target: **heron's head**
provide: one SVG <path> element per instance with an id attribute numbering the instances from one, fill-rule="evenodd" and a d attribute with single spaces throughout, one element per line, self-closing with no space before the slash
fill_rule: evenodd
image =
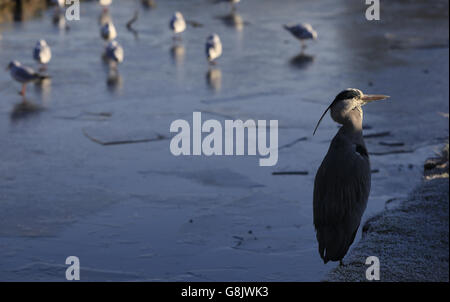
<path id="1" fill-rule="evenodd" d="M 358 110 L 359 113 L 362 114 L 361 106 L 373 101 L 386 99 L 390 96 L 385 95 L 373 94 L 364 94 L 361 90 L 353 88 L 349 88 L 340 92 L 335 98 L 322 115 L 317 124 L 314 130 L 313 136 L 314 135 L 321 121 L 325 115 L 328 110 L 330 110 L 331 116 L 333 119 L 335 121 L 342 124 L 344 119 L 354 110 Z"/>
<path id="2" fill-rule="evenodd" d="M 20 66 L 20 63 L 17 61 L 12 61 L 6 66 L 6 70 L 9 70 L 14 67 Z"/>

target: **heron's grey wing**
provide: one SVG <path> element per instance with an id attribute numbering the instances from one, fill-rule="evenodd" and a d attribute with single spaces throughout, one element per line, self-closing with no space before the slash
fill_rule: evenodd
<path id="1" fill-rule="evenodd" d="M 360 144 L 354 144 L 343 137 L 338 133 L 333 140 L 327 153 L 316 175 L 314 187 L 314 199 L 313 203 L 314 221 L 319 248 L 319 252 L 324 261 L 337 261 L 343 258 L 353 242 L 361 220 L 362 215 L 366 207 L 370 189 L 370 163 L 364 143 Z"/>

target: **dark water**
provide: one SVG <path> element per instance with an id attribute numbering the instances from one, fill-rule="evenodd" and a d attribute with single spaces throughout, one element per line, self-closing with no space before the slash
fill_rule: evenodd
<path id="1" fill-rule="evenodd" d="M 101 10 L 94 2 L 82 2 L 80 21 L 68 22 L 69 30 L 54 27 L 51 10 L 27 22 L 0 25 L 0 65 L 5 67 L 12 58 L 35 67 L 31 55 L 36 39 L 45 38 L 52 48 L 53 57 L 48 70 L 52 77 L 49 81 L 29 85 L 27 99 L 31 105 L 23 106 L 18 92 L 20 85 L 12 81 L 7 73 L 0 73 L 0 280 L 64 280 L 65 258 L 71 255 L 79 256 L 82 268 L 81 280 L 276 280 L 320 280 L 335 264 L 323 264 L 318 254 L 312 220 L 312 191 L 314 175 L 337 128 L 327 116 L 313 138 L 312 131 L 322 112 L 340 90 L 353 86 L 366 92 L 389 94 L 390 100 L 364 107 L 366 133 L 390 132 L 390 136 L 367 139 L 369 151 L 379 154 L 394 151 L 401 152 L 389 155 L 372 155 L 372 190 L 365 218 L 383 209 L 387 199 L 404 197 L 420 179 L 423 161 L 448 134 L 448 120 L 438 113 L 448 113 L 448 4 L 445 0 L 422 4 L 411 1 L 383 2 L 381 22 L 367 22 L 362 1 L 292 1 L 244 0 L 232 17 L 228 6 L 203 0 L 183 1 L 158 1 L 156 9 L 146 10 L 138 2 L 115 0 L 110 12 L 126 54 L 118 75 L 110 74 L 101 59 L 104 43 L 100 38 L 98 21 Z M 279 121 L 279 145 L 288 147 L 280 149 L 276 167 L 259 167 L 257 157 L 174 157 L 170 152 L 168 138 L 145 143 L 102 146 L 87 136 L 107 141 L 169 137 L 169 124 L 176 119 L 192 120 L 192 111 L 202 111 L 203 119 L 275 119 Z M 280 25 L 292 22 L 310 22 L 320 37 L 300 54 L 300 45 Z M 204 55 L 204 41 L 211 32 L 219 33 L 224 47 L 223 55 L 215 67 L 209 68 Z M 167 22 L 175 10 L 181 11 L 187 20 L 202 26 L 189 26 L 179 42 L 174 44 Z M 138 36 L 127 30 L 126 24 L 137 8 L 140 16 L 134 26 Z M 272 176 L 275 171 L 308 171 L 307 175 Z M 403 142 L 403 147 L 389 147 L 379 142 Z"/>

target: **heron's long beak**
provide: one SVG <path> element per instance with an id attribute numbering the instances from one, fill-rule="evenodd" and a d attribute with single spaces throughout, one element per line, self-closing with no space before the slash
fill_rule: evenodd
<path id="1" fill-rule="evenodd" d="M 389 98 L 389 96 L 385 95 L 380 95 L 364 94 L 362 98 L 363 104 L 366 104 L 373 101 L 382 100 Z"/>

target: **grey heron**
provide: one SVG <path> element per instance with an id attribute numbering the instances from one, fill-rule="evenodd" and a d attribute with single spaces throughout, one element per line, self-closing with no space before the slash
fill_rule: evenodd
<path id="1" fill-rule="evenodd" d="M 313 217 L 319 248 L 319 253 L 324 262 L 337 261 L 342 265 L 342 260 L 353 242 L 366 207 L 371 185 L 371 174 L 369 156 L 363 138 L 362 127 L 363 115 L 362 106 L 372 101 L 387 99 L 387 95 L 374 95 L 364 94 L 361 90 L 349 88 L 339 93 L 321 116 L 313 133 L 315 133 L 322 119 L 329 109 L 334 121 L 342 125 L 332 141 L 328 151 L 317 172 L 314 183 L 313 210 Z"/>

